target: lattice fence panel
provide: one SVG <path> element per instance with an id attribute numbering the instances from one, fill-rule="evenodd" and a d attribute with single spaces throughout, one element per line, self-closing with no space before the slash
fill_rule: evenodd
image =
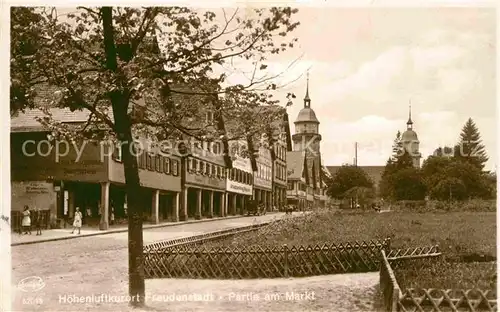
<path id="1" fill-rule="evenodd" d="M 145 268 L 146 278 L 211 278 L 232 279 L 294 277 L 353 272 L 365 272 L 378 270 L 380 263 L 380 250 L 387 247 L 385 242 L 372 242 L 337 244 L 318 246 L 266 247 L 234 248 L 212 248 L 208 249 L 201 246 L 174 246 L 145 251 Z"/>
<path id="2" fill-rule="evenodd" d="M 438 244 L 433 246 L 421 247 L 414 248 L 398 249 L 393 249 L 389 251 L 389 255 L 387 258 L 393 270 L 402 267 L 410 265 L 414 261 L 418 261 L 419 263 L 430 262 L 434 261 L 443 254 L 439 250 Z"/>
<path id="3" fill-rule="evenodd" d="M 399 300 L 398 305 L 398 310 L 406 312 L 421 311 L 447 312 L 450 311 L 468 311 L 472 312 L 481 311 L 497 311 L 497 305 L 496 292 L 488 290 L 484 291 L 476 289 L 465 290 L 421 289 L 408 289 Z"/>

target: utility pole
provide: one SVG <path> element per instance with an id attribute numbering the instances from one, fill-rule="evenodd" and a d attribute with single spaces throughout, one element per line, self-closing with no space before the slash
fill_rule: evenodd
<path id="1" fill-rule="evenodd" d="M 358 144 L 359 143 L 355 142 L 355 151 L 354 166 L 356 166 L 357 168 L 358 162 L 358 155 L 357 157 Z"/>

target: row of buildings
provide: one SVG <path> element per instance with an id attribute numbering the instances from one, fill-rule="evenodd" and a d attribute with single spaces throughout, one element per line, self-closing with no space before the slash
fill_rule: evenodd
<path id="1" fill-rule="evenodd" d="M 294 204 L 301 210 L 326 205 L 326 188 L 322 178 L 322 165 L 320 147 L 319 122 L 312 108 L 307 85 L 304 105 L 295 122 L 296 133 L 291 136 L 287 113 L 283 108 L 281 132 L 276 142 L 270 147 L 260 146 L 253 167 L 249 158 L 233 156 L 231 169 L 227 168 L 224 156 L 220 153 L 221 147 L 199 141 L 189 147 L 188 152 L 181 154 L 149 149 L 137 152 L 144 220 L 151 223 L 170 222 L 244 214 L 250 198 L 264 204 L 267 210 L 283 209 L 286 204 Z M 37 120 L 44 113 L 35 109 L 19 113 L 11 118 L 11 167 L 12 211 L 22 211 L 24 206 L 50 211 L 50 223 L 56 227 L 62 227 L 67 220 L 73 218 L 77 206 L 83 212 L 85 224 L 107 230 L 110 222 L 126 222 L 127 212 L 127 198 L 125 190 L 125 176 L 120 149 L 100 142 L 68 143 L 63 144 L 47 140 L 50 131 Z M 88 120 L 89 112 L 52 108 L 50 112 L 54 120 L 66 125 L 83 124 Z"/>

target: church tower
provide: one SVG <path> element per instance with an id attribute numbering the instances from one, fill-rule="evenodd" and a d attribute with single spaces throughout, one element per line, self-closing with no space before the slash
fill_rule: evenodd
<path id="1" fill-rule="evenodd" d="M 322 186 L 321 169 L 322 165 L 320 148 L 321 136 L 319 133 L 319 126 L 320 122 L 317 118 L 315 113 L 311 107 L 311 100 L 309 94 L 309 71 L 307 74 L 307 82 L 306 93 L 304 99 L 304 106 L 300 111 L 294 123 L 295 125 L 295 133 L 292 137 L 295 151 L 305 151 L 307 160 L 307 165 L 314 183 L 314 188 L 322 194 Z"/>
<path id="2" fill-rule="evenodd" d="M 409 118 L 407 122 L 407 130 L 402 134 L 401 141 L 404 149 L 412 155 L 413 165 L 416 168 L 420 168 L 420 163 L 421 155 L 419 151 L 419 142 L 417 134 L 413 129 L 413 122 L 411 118 L 411 103 L 409 109 Z"/>

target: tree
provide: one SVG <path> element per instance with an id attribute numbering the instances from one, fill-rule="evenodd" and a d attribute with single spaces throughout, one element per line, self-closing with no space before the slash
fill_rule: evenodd
<path id="1" fill-rule="evenodd" d="M 342 165 L 336 173 L 331 182 L 328 186 L 327 192 L 329 196 L 340 199 L 345 198 L 347 191 L 355 187 L 373 188 L 373 182 L 366 173 L 363 169 L 357 166 L 347 165 Z"/>
<path id="2" fill-rule="evenodd" d="M 446 199 L 461 200 L 471 198 L 490 198 L 494 187 L 492 182 L 494 181 L 489 174 L 483 172 L 476 166 L 463 159 L 457 158 L 452 158 L 445 156 L 430 156 L 424 162 L 422 168 L 422 173 L 431 198 L 442 200 Z"/>
<path id="3" fill-rule="evenodd" d="M 370 203 L 372 203 L 375 197 L 375 193 L 373 188 L 367 187 L 361 187 L 357 186 L 347 190 L 344 194 L 344 198 L 347 198 L 356 199 L 356 203 L 360 205 L 362 208 L 366 208 Z"/>
<path id="4" fill-rule="evenodd" d="M 424 200 L 426 193 L 426 187 L 422 176 L 419 169 L 415 168 L 406 168 L 396 171 L 391 178 L 394 199 L 399 200 Z"/>
<path id="5" fill-rule="evenodd" d="M 438 156 L 433 156 L 431 155 L 424 161 L 421 169 L 424 180 L 427 187 L 430 190 L 440 182 L 446 178 L 446 174 L 447 169 L 454 160 L 450 157 Z"/>
<path id="6" fill-rule="evenodd" d="M 402 140 L 401 133 L 402 132 L 398 131 L 394 140 L 392 148 L 392 154 L 390 160 L 393 162 L 391 163 L 395 163 L 400 156 L 404 152 Z"/>
<path id="7" fill-rule="evenodd" d="M 461 132 L 459 141 L 455 149 L 455 157 L 462 159 L 476 166 L 482 170 L 488 160 L 484 145 L 482 143 L 480 133 L 477 127 L 472 118 L 469 118 L 463 127 Z"/>
<path id="8" fill-rule="evenodd" d="M 401 133 L 402 132 L 398 131 L 394 140 L 391 157 L 387 161 L 381 179 L 379 183 L 379 191 L 381 196 L 387 198 L 395 198 L 394 188 L 395 184 L 393 177 L 395 173 L 401 170 L 413 167 L 413 161 L 410 153 L 406 151 L 401 140 Z"/>
<path id="9" fill-rule="evenodd" d="M 430 197 L 434 199 L 441 200 L 462 200 L 467 198 L 467 192 L 466 187 L 462 181 L 462 180 L 455 178 L 450 177 L 439 181 L 437 184 L 433 185 L 429 192 Z"/>
<path id="10" fill-rule="evenodd" d="M 232 118 L 243 121 L 251 110 L 245 108 L 278 104 L 272 97 L 272 92 L 280 87 L 271 82 L 277 76 L 262 75 L 267 66 L 263 63 L 269 54 L 278 54 L 292 46 L 298 40 L 287 36 L 300 24 L 292 19 L 297 10 L 288 7 L 246 10 L 243 18 L 236 9 L 231 15 L 223 10 L 221 15 L 208 11 L 202 12 L 180 7 L 115 8 L 109 7 L 89 8 L 79 7 L 77 12 L 66 15 L 66 21 L 59 19 L 56 8 L 15 8 L 11 10 L 11 93 L 10 101 L 11 115 L 26 108 L 37 107 L 46 111 L 46 106 L 66 107 L 72 110 L 89 110 L 90 116 L 86 126 L 74 129 L 58 123 L 48 114 L 38 120 L 54 130 L 55 135 L 65 137 L 78 135 L 87 138 L 116 138 L 122 151 L 128 204 L 129 294 L 141 299 L 130 304 L 143 306 L 145 292 L 143 262 L 142 212 L 139 194 L 141 189 L 137 161 L 133 154 L 135 137 L 140 133 L 151 137 L 176 139 L 186 135 L 202 140 L 222 139 L 227 157 L 229 138 L 223 121 Z M 248 84 L 229 85 L 225 74 L 215 75 L 214 68 L 229 67 L 240 60 L 253 60 L 253 68 Z M 235 140 L 259 132 L 266 123 L 265 119 L 250 126 L 232 129 Z M 213 123 L 206 126 L 193 126 L 193 122 L 202 110 L 213 110 L 215 117 Z M 47 97 L 47 90 L 52 90 L 51 95 Z"/>
<path id="11" fill-rule="evenodd" d="M 404 149 L 403 149 L 400 155 L 398 155 L 398 156 L 394 165 L 395 165 L 395 169 L 396 171 L 405 169 L 412 168 L 413 166 L 413 159 L 410 153 Z"/>

